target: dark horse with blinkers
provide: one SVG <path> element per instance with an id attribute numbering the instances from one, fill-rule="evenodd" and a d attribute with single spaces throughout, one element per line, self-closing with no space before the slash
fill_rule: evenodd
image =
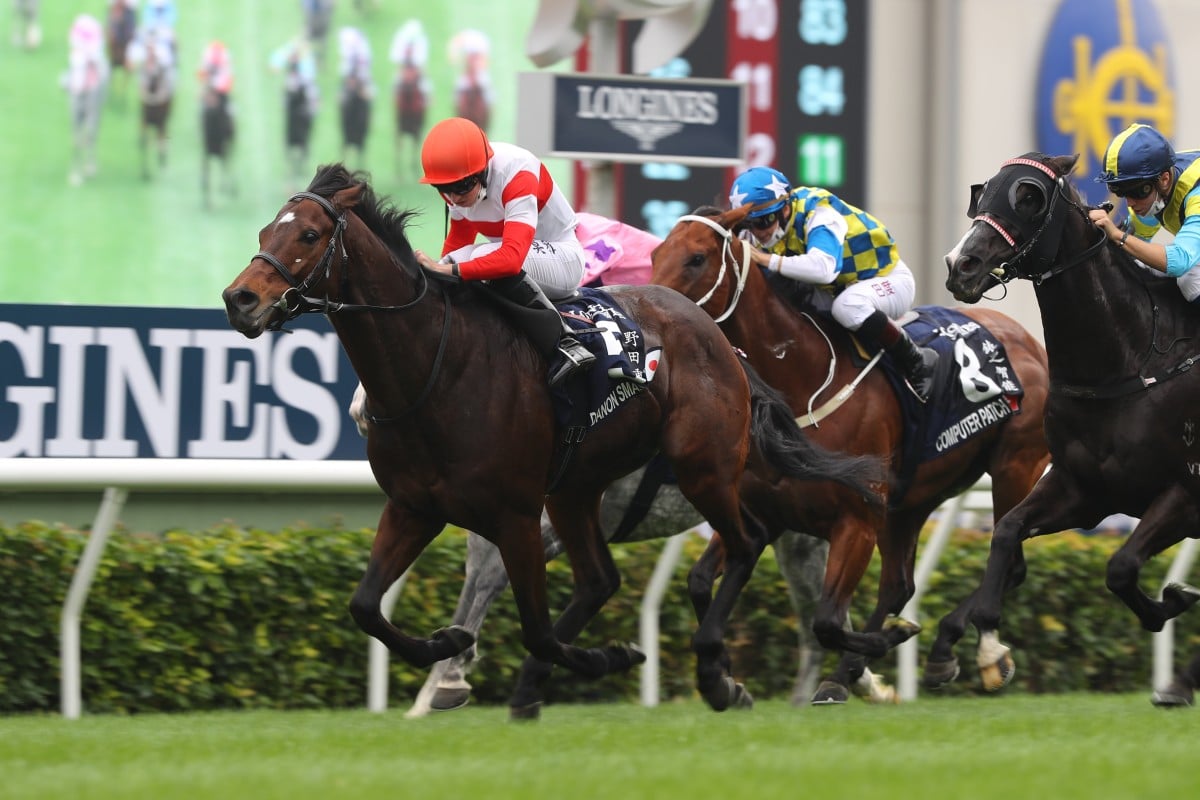
<path id="1" fill-rule="evenodd" d="M 723 645 L 723 627 L 767 540 L 764 528 L 738 493 L 747 461 L 765 478 L 799 477 L 827 483 L 827 492 L 850 495 L 866 506 L 879 503 L 870 482 L 883 476 L 873 459 L 841 457 L 816 446 L 794 428 L 787 405 L 740 360 L 713 321 L 685 297 L 662 287 L 622 287 L 611 294 L 642 329 L 648 348 L 661 348 L 663 356 L 651 382 L 574 445 L 574 456 L 547 497 L 546 493 L 564 447 L 545 380 L 545 359 L 477 286 L 438 280 L 418 266 L 404 230 L 409 215 L 380 202 L 362 176 L 335 165 L 321 168 L 306 191 L 293 196 L 259 233 L 260 250 L 223 294 L 230 324 L 251 339 L 308 310 L 327 313 L 366 392 L 372 415 L 366 450 L 374 473 L 387 498 L 365 574 L 350 604 L 358 626 L 415 666 L 425 667 L 468 649 L 474 639 L 462 628 L 441 629 L 428 638 L 409 637 L 381 614 L 381 597 L 448 523 L 475 531 L 499 547 L 519 611 L 524 644 L 530 653 L 513 707 L 514 716 L 535 716 L 540 703 L 537 688 L 555 663 L 592 678 L 628 668 L 645 658 L 625 644 L 586 649 L 570 644 L 619 586 L 620 578 L 597 521 L 601 495 L 607 486 L 662 452 L 670 462 L 683 495 L 721 532 L 725 544 L 724 581 L 694 638 L 699 691 L 717 711 L 739 701 L 740 686 L 729 675 L 729 657 Z M 570 557 L 575 582 L 571 601 L 556 623 L 551 624 L 540 523 L 543 504 Z"/>
<path id="2" fill-rule="evenodd" d="M 1008 654 L 998 638 L 1003 592 L 1021 583 L 1027 570 L 1021 549 L 1023 540 L 1072 528 L 1093 528 L 1109 514 L 1122 513 L 1141 518 L 1127 540 L 1108 562 L 1105 585 L 1133 611 L 1144 629 L 1155 632 L 1200 599 L 1198 590 L 1180 583 L 1166 586 L 1157 600 L 1139 588 L 1139 572 L 1149 558 L 1188 537 L 1200 535 L 1200 440 L 1195 436 L 1194 413 L 1200 390 L 1200 370 L 1191 369 L 1200 357 L 1200 312 L 1186 304 L 1175 282 L 1144 269 L 1089 221 L 1086 207 L 1068 180 L 1078 157 L 1030 153 L 1007 161 L 987 183 L 973 187 L 969 216 L 975 221 L 946 259 L 949 272 L 946 287 L 960 300 L 974 304 L 990 289 L 1018 278 L 1033 283 L 1041 312 L 1051 377 L 1044 425 L 1054 465 L 1027 498 L 997 522 L 983 581 L 970 610 L 944 619 L 930 659 L 946 654 L 971 621 L 981 633 L 981 651 Z M 1190 705 L 1200 676 L 1199 654 L 1169 685 L 1156 691 L 1152 701 L 1161 706 Z"/>

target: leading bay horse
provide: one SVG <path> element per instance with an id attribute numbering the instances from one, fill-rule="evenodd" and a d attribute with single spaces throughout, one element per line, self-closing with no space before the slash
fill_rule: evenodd
<path id="1" fill-rule="evenodd" d="M 773 508 L 775 525 L 829 539 L 830 547 L 822 595 L 813 624 L 821 646 L 846 653 L 832 679 L 822 684 L 812 702 L 820 704 L 844 702 L 848 686 L 863 668 L 863 657 L 883 656 L 880 636 L 889 615 L 899 613 L 914 591 L 913 567 L 919 534 L 926 519 L 941 503 L 971 486 L 986 472 L 992 476 L 992 499 L 997 514 L 1003 514 L 1026 496 L 1043 472 L 1049 459 L 1041 425 L 1048 383 L 1046 354 L 1039 342 L 1011 318 L 993 311 L 970 311 L 971 319 L 985 326 L 1004 347 L 1025 391 L 1021 412 L 908 472 L 900 464 L 904 435 L 901 406 L 890 383 L 880 370 L 864 372 L 852 361 L 852 340 L 837 323 L 800 310 L 770 286 L 763 272 L 749 261 L 744 243 L 736 234 L 748 212 L 748 206 L 725 211 L 708 206 L 681 218 L 653 254 L 653 282 L 674 288 L 702 306 L 768 382 L 782 392 L 814 441 L 836 451 L 888 459 L 893 473 L 883 491 L 889 505 L 886 514 L 874 514 L 859 506 L 841 507 L 825 501 L 826 516 L 815 523 L 799 514 L 794 500 L 811 489 L 789 490 L 789 495 L 764 499 L 761 507 Z M 877 607 L 859 634 L 843 630 L 853 592 L 864 574 L 876 545 L 882 558 Z M 689 579 L 694 602 L 705 603 L 712 583 L 704 567 L 707 553 Z M 915 626 L 900 620 L 887 641 L 890 647 L 916 632 Z M 956 663 L 941 665 L 957 674 Z"/>
<path id="2" fill-rule="evenodd" d="M 1007 161 L 987 183 L 972 187 L 969 230 L 945 259 L 949 270 L 946 286 L 961 302 L 977 303 L 989 289 L 1019 278 L 1034 284 L 1052 373 L 1044 423 L 1054 466 L 1029 496 L 997 522 L 982 584 L 968 615 L 958 614 L 943 622 L 935 649 L 944 652 L 962 635 L 968 620 L 980 631 L 980 653 L 1008 654 L 998 637 L 1003 591 L 1022 582 L 1026 569 L 1021 547 L 1024 539 L 1072 528 L 1094 528 L 1105 516 L 1121 512 L 1141 519 L 1108 564 L 1105 585 L 1133 611 L 1143 628 L 1154 632 L 1200 599 L 1198 590 L 1179 583 L 1165 587 L 1158 601 L 1139 588 L 1139 571 L 1150 557 L 1200 531 L 1200 444 L 1195 435 L 1194 411 L 1200 391 L 1200 370 L 1190 369 L 1200 357 L 1200 313 L 1185 302 L 1175 282 L 1140 266 L 1090 222 L 1085 204 L 1068 179 L 1079 157 L 1030 153 Z M 1164 706 L 1190 705 L 1200 676 L 1199 654 L 1169 685 L 1154 692 L 1153 703 Z"/>
<path id="3" fill-rule="evenodd" d="M 722 534 L 726 549 L 723 582 L 694 639 L 699 690 L 715 710 L 737 702 L 740 686 L 730 676 L 722 632 L 733 605 L 767 542 L 763 525 L 738 494 L 747 461 L 767 478 L 809 478 L 849 504 L 878 505 L 872 482 L 881 477 L 876 461 L 830 454 L 796 431 L 785 403 L 737 356 L 711 319 L 686 299 L 660 287 L 626 287 L 611 293 L 638 324 L 648 346 L 664 353 L 652 380 L 579 441 L 561 442 L 542 356 L 505 318 L 488 295 L 474 286 L 434 279 L 417 265 L 404 228 L 411 214 L 380 202 L 363 175 L 338 164 L 321 167 L 306 191 L 294 195 L 259 233 L 260 250 L 223 294 L 230 325 L 252 339 L 307 311 L 326 312 L 362 383 L 373 415 L 367 443 L 368 460 L 387 498 L 366 571 L 349 605 L 359 627 L 413 666 L 425 667 L 466 650 L 475 640 L 461 627 L 441 629 L 428 638 L 409 637 L 381 614 L 381 597 L 448 523 L 475 531 L 499 547 L 521 618 L 523 644 L 530 653 L 523 670 L 532 691 L 556 663 L 591 679 L 629 668 L 645 657 L 626 644 L 584 649 L 570 644 L 619 586 L 620 576 L 599 529 L 598 510 L 603 489 L 660 452 L 668 459 L 683 494 Z M 539 520 L 544 505 L 570 559 L 574 580 L 572 599 L 556 623 L 551 623 Z M 511 705 L 515 716 L 536 716 L 538 703 L 518 694 Z M 563 451 L 575 452 L 547 496 Z"/>

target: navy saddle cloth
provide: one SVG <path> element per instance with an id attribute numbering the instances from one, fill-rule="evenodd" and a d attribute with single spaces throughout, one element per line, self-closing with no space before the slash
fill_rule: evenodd
<path id="1" fill-rule="evenodd" d="M 884 358 L 882 363 L 900 398 L 905 424 L 904 450 L 902 474 L 911 474 L 918 464 L 943 455 L 1019 412 L 1023 389 L 1002 344 L 987 328 L 956 310 L 939 306 L 919 306 L 914 309 L 919 316 L 903 327 L 917 345 L 934 349 L 939 354 L 933 393 L 927 404 L 920 404 L 904 384 L 904 379 L 890 359 Z"/>
<path id="2" fill-rule="evenodd" d="M 586 427 L 593 428 L 643 391 L 653 378 L 662 358 L 661 350 L 655 347 L 647 353 L 643 333 L 637 323 L 625 313 L 611 296 L 601 289 L 581 287 L 576 297 L 556 304 L 565 321 L 576 333 L 576 338 L 596 356 L 596 361 L 586 375 L 574 378 L 571 382 L 585 382 Z M 571 424 L 572 408 L 571 395 L 579 397 L 564 384 L 552 390 L 557 420 L 562 427 Z M 563 358 L 560 353 L 550 367 L 552 372 Z"/>

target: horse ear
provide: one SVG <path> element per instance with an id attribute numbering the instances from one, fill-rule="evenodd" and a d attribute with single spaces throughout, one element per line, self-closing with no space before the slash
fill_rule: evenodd
<path id="1" fill-rule="evenodd" d="M 362 182 L 348 188 L 336 192 L 330 199 L 334 207 L 340 211 L 350 209 L 357 205 L 361 198 L 365 187 Z"/>
<path id="2" fill-rule="evenodd" d="M 1077 152 L 1076 154 L 1072 155 L 1055 156 L 1048 159 L 1051 166 L 1059 175 L 1064 176 L 1070 175 L 1074 170 L 1080 156 Z"/>
<path id="3" fill-rule="evenodd" d="M 973 184 L 970 189 L 969 207 L 967 212 L 968 218 L 974 220 L 978 212 L 978 204 L 985 184 Z"/>
<path id="4" fill-rule="evenodd" d="M 743 222 L 750 209 L 750 206 L 742 206 L 728 210 L 720 215 L 718 220 L 719 224 L 728 229 L 733 229 L 739 224 Z"/>

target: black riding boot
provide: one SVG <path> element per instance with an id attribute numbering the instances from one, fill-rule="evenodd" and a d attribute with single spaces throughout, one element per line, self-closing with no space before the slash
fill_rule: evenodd
<path id="1" fill-rule="evenodd" d="M 527 333 L 540 352 L 552 363 L 556 354 L 561 353 L 565 358 L 556 371 L 548 376 L 549 386 L 555 387 L 570 377 L 584 370 L 595 362 L 595 356 L 575 338 L 574 334 L 553 304 L 534 280 L 523 271 L 516 276 L 488 281 L 484 284 L 499 297 L 518 307 L 509 306 L 510 316 L 519 327 Z"/>
<path id="2" fill-rule="evenodd" d="M 932 390 L 938 353 L 930 348 L 918 347 L 902 328 L 881 311 L 876 311 L 867 318 L 859 329 L 859 333 L 882 348 L 903 371 L 909 388 L 922 403 L 927 402 Z"/>

